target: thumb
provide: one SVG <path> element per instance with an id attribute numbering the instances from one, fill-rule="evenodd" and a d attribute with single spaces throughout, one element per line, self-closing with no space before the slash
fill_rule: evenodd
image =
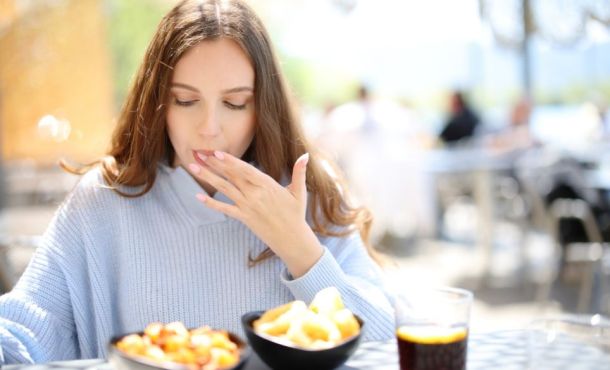
<path id="1" fill-rule="evenodd" d="M 309 153 L 305 153 L 297 159 L 294 165 L 292 175 L 292 181 L 288 187 L 291 193 L 300 201 L 305 205 L 307 197 L 306 178 L 306 173 L 307 165 L 309 158 Z"/>

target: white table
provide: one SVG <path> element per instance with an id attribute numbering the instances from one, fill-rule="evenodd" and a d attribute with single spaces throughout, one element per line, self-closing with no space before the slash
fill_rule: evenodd
<path id="1" fill-rule="evenodd" d="M 528 348 L 527 331 L 513 330 L 476 334 L 472 334 L 469 340 L 468 351 L 467 370 L 499 369 L 508 370 L 526 369 L 528 362 Z M 356 353 L 342 366 L 336 370 L 398 370 L 398 365 L 396 344 L 394 340 L 386 342 L 372 342 L 362 343 Z M 10 370 L 74 370 L 78 369 L 99 370 L 112 370 L 111 366 L 103 360 L 81 360 L 58 362 L 40 365 L 14 365 L 4 366 L 3 369 Z M 572 346 L 568 348 L 564 347 L 557 352 L 557 359 L 566 365 L 565 369 L 571 367 L 573 359 L 582 349 L 577 346 Z M 254 353 L 246 365 L 245 370 L 270 370 Z M 578 369 L 600 369 L 599 365 L 580 362 Z"/>
<path id="2" fill-rule="evenodd" d="M 485 147 L 469 147 L 465 148 L 452 148 L 430 151 L 426 159 L 426 172 L 438 183 L 443 176 L 459 175 L 468 178 L 472 184 L 472 192 L 477 211 L 477 225 L 476 242 L 483 258 L 483 273 L 481 277 L 481 282 L 486 282 L 490 272 L 493 249 L 494 235 L 495 202 L 494 177 L 514 168 L 515 159 L 522 153 L 514 152 L 497 152 Z"/>

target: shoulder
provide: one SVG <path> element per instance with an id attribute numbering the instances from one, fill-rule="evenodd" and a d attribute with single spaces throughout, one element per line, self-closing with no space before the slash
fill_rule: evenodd
<path id="1" fill-rule="evenodd" d="M 71 207 L 76 205 L 81 206 L 100 200 L 100 198 L 112 198 L 115 193 L 106 183 L 103 177 L 100 167 L 96 166 L 83 175 L 74 188 L 68 195 L 64 201 L 61 207 Z"/>
<path id="2" fill-rule="evenodd" d="M 106 214 L 111 217 L 115 217 L 118 212 L 131 211 L 136 212 L 142 208 L 154 204 L 164 203 L 172 199 L 168 195 L 168 190 L 172 189 L 172 181 L 173 171 L 162 165 L 158 165 L 151 189 L 145 192 L 145 185 L 133 186 L 122 185 L 112 186 L 106 181 L 102 170 L 98 165 L 83 175 L 75 187 L 66 198 L 62 207 L 82 210 L 95 213 L 97 219 Z"/>
<path id="3" fill-rule="evenodd" d="M 141 197 L 127 197 L 118 193 L 105 180 L 100 167 L 96 166 L 84 174 L 59 206 L 48 228 L 47 233 L 59 233 L 63 235 L 71 235 L 75 238 L 80 235 L 85 235 L 98 237 L 103 234 L 111 234 L 113 230 L 118 228 L 121 217 L 125 212 L 140 212 L 144 203 L 150 201 L 150 191 Z M 139 187 L 128 187 L 122 186 L 117 190 L 129 194 L 134 194 L 143 189 Z"/>
<path id="4" fill-rule="evenodd" d="M 83 175 L 74 187 L 67 195 L 59 206 L 52 221 L 50 226 L 56 226 L 67 225 L 75 229 L 80 229 L 82 225 L 87 224 L 91 215 L 97 212 L 100 217 L 105 209 L 112 205 L 114 196 L 113 192 L 105 183 L 103 177 L 99 168 L 95 167 Z"/>
<path id="5" fill-rule="evenodd" d="M 98 218 L 106 213 L 111 215 L 127 201 L 136 200 L 131 203 L 137 203 L 139 199 L 143 199 L 147 197 L 148 193 L 140 197 L 129 197 L 119 194 L 119 192 L 127 194 L 136 194 L 142 190 L 142 186 L 133 187 L 129 186 L 120 186 L 116 189 L 109 185 L 105 180 L 100 166 L 96 166 L 83 175 L 74 188 L 67 196 L 60 207 L 60 211 L 75 213 L 80 214 L 94 212 Z"/>
<path id="6" fill-rule="evenodd" d="M 137 186 L 130 186 L 124 185 L 112 186 L 105 180 L 104 175 L 100 166 L 96 166 L 84 174 L 71 193 L 70 196 L 76 199 L 85 199 L 90 200 L 102 198 L 106 201 L 113 199 L 145 199 L 150 193 L 154 193 L 157 189 L 159 183 L 168 181 L 170 175 L 166 166 L 158 165 L 152 188 L 147 192 L 139 196 L 145 188 L 145 185 Z"/>
<path id="7" fill-rule="evenodd" d="M 40 250 L 45 250 L 48 254 L 51 250 L 57 256 L 72 256 L 79 255 L 84 243 L 83 239 L 85 234 L 89 233 L 92 227 L 98 227 L 99 222 L 93 222 L 95 218 L 103 218 L 104 208 L 99 206 L 104 203 L 103 194 L 107 191 L 104 187 L 103 178 L 98 168 L 89 171 L 81 177 L 75 186 L 59 206 L 47 228 L 43 236 Z"/>

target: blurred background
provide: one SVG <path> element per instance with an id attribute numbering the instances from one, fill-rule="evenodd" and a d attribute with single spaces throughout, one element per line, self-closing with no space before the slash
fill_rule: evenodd
<path id="1" fill-rule="evenodd" d="M 266 23 L 297 102 L 307 135 L 343 172 L 353 192 L 355 202 L 368 206 L 374 212 L 373 243 L 387 258 L 388 278 L 407 283 L 413 281 L 460 286 L 476 291 L 473 330 L 516 328 L 543 314 L 562 312 L 610 312 L 610 214 L 610 0 L 249 0 Z M 0 288 L 6 292 L 20 275 L 59 204 L 79 178 L 59 170 L 58 159 L 84 164 L 103 155 L 127 90 L 158 22 L 176 0 L 0 0 Z"/>

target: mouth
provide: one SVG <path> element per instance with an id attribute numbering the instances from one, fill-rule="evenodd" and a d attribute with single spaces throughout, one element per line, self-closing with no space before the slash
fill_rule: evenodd
<path id="1" fill-rule="evenodd" d="M 198 164 L 202 166 L 206 166 L 205 162 L 201 159 L 200 155 L 205 155 L 203 156 L 209 157 L 214 155 L 214 150 L 211 150 L 204 149 L 200 150 L 193 150 L 192 153 L 195 160 Z"/>

